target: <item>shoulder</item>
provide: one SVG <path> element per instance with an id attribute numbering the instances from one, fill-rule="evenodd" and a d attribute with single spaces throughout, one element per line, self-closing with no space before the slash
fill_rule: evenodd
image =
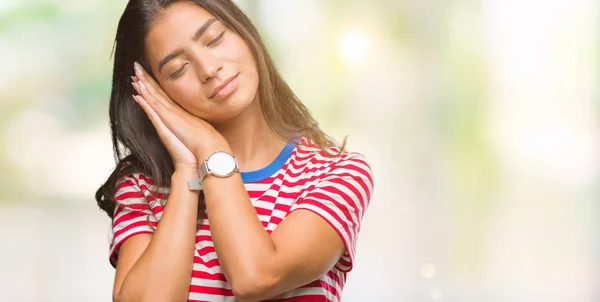
<path id="1" fill-rule="evenodd" d="M 115 200 L 119 203 L 124 204 L 137 198 L 147 198 L 149 195 L 155 197 L 159 195 L 170 192 L 168 187 L 156 186 L 152 178 L 144 173 L 135 172 L 137 173 L 130 173 L 122 177 L 117 180 L 114 196 Z"/>
<path id="2" fill-rule="evenodd" d="M 344 151 L 340 153 L 340 149 L 336 147 L 327 148 L 326 152 L 321 149 L 310 140 L 303 137 L 299 142 L 296 151 L 295 162 L 304 164 L 308 169 L 315 170 L 320 170 L 324 174 L 323 176 L 335 174 L 348 174 L 366 178 L 372 185 L 373 181 L 373 173 L 366 157 L 362 153 L 351 151 Z"/>

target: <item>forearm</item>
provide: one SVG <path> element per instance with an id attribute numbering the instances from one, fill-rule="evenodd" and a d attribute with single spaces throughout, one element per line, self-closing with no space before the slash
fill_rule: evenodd
<path id="1" fill-rule="evenodd" d="M 273 242 L 258 218 L 254 208 L 249 199 L 240 175 L 237 173 L 227 178 L 220 178 L 208 175 L 203 184 L 206 200 L 207 209 L 210 221 L 212 237 L 221 266 L 234 292 L 238 298 L 251 296 L 263 290 L 259 284 L 267 285 L 271 282 L 269 274 L 268 264 L 274 257 L 276 250 Z"/>
<path id="2" fill-rule="evenodd" d="M 187 179 L 199 176 L 196 171 L 176 171 L 172 177 L 171 188 L 167 202 L 157 228 L 152 237 L 150 244 L 126 276 L 119 294 L 119 301 L 146 301 L 150 299 L 154 301 L 186 301 L 188 296 L 194 254 L 195 236 L 197 228 L 198 192 L 190 191 L 187 187 Z"/>

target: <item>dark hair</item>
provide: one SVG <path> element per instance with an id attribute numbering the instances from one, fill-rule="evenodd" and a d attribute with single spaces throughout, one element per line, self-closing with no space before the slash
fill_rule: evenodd
<path id="1" fill-rule="evenodd" d="M 107 180 L 97 191 L 95 196 L 98 206 L 113 218 L 116 202 L 114 196 L 118 182 L 123 177 L 133 173 L 141 173 L 147 176 L 154 186 L 170 186 L 170 178 L 174 171 L 174 165 L 166 149 L 160 140 L 154 127 L 143 110 L 132 99 L 132 95 L 136 93 L 131 84 L 130 76 L 134 76 L 133 62 L 138 61 L 146 70 L 151 71 L 145 56 L 145 38 L 157 15 L 179 1 L 187 1 L 198 5 L 205 9 L 244 39 L 255 57 L 259 76 L 259 85 L 258 90 L 261 109 L 269 127 L 277 136 L 286 141 L 298 137 L 307 137 L 326 154 L 330 156 L 339 155 L 345 147 L 346 138 L 336 155 L 327 149 L 336 145 L 334 141 L 321 130 L 314 118 L 289 87 L 275 67 L 255 27 L 241 9 L 231 0 L 130 0 L 127 5 L 119 21 L 113 50 L 114 60 L 109 114 L 116 167 Z M 200 194 L 199 207 L 199 217 L 205 210 L 202 193 Z"/>

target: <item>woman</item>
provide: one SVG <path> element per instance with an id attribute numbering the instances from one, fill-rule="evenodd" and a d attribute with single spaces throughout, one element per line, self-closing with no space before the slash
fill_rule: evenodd
<path id="1" fill-rule="evenodd" d="M 357 234 L 373 188 L 372 172 L 362 155 L 335 147 L 277 72 L 255 28 L 241 10 L 230 0 L 169 1 L 165 0 L 130 0 L 126 7 L 117 29 L 110 112 L 113 147 L 119 164 L 96 194 L 97 203 L 113 220 L 110 262 L 116 269 L 113 294 L 114 301 L 255 301 L 269 299 L 284 301 L 339 301 L 347 273 L 352 267 Z"/>

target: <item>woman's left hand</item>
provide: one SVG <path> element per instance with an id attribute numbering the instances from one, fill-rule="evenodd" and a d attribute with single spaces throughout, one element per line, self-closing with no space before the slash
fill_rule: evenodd
<path id="1" fill-rule="evenodd" d="M 187 112 L 174 102 L 153 78 L 136 62 L 134 66 L 136 76 L 131 79 L 138 84 L 134 86 L 139 94 L 151 107 L 145 110 L 148 115 L 152 113 L 147 110 L 152 110 L 157 113 L 164 125 L 179 138 L 184 145 L 196 156 L 199 162 L 203 161 L 211 153 L 215 151 L 214 148 L 220 146 L 226 142 L 219 132 L 211 125 L 207 122 Z"/>

